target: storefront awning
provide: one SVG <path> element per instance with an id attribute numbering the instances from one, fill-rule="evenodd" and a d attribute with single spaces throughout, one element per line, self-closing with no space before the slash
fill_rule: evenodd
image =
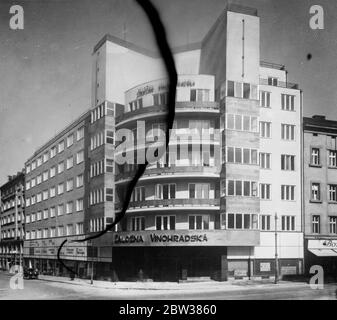
<path id="1" fill-rule="evenodd" d="M 309 251 L 315 255 L 320 257 L 337 256 L 337 250 L 335 249 L 326 249 L 328 248 L 322 249 L 316 249 L 318 248 L 313 249 L 309 248 Z"/>

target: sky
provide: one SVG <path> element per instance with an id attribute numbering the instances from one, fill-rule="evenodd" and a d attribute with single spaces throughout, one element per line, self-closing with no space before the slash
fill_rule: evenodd
<path id="1" fill-rule="evenodd" d="M 91 63 L 93 48 L 102 37 L 107 33 L 148 48 L 156 48 L 152 31 L 145 15 L 134 0 L 31 0 L 17 1 L 1 0 L 0 5 L 0 185 L 7 181 L 7 176 L 14 174 L 22 169 L 26 160 L 41 146 L 72 121 L 91 107 Z M 337 1 L 332 0 L 154 0 L 154 4 L 158 9 L 167 31 L 170 45 L 174 47 L 200 41 L 218 17 L 228 2 L 257 8 L 261 23 L 261 60 L 284 64 L 289 72 L 289 81 L 299 84 L 304 96 L 304 115 L 324 114 L 329 119 L 337 119 L 336 105 L 337 99 L 337 22 L 333 14 L 337 9 Z M 309 25 L 311 5 L 320 4 L 324 10 L 325 30 L 312 30 Z M 9 26 L 10 15 L 9 8 L 15 4 L 21 5 L 24 10 L 24 30 L 11 30 Z M 312 54 L 312 60 L 307 59 L 308 54 Z"/>

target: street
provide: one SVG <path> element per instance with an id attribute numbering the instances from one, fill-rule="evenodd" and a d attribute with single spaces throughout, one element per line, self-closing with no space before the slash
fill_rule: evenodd
<path id="1" fill-rule="evenodd" d="M 212 282 L 214 283 L 182 284 L 166 284 L 172 289 L 162 288 L 165 284 L 159 284 L 157 289 L 152 287 L 147 289 L 140 289 L 136 284 L 131 284 L 129 288 L 123 288 L 113 287 L 107 288 L 103 287 L 93 286 L 86 280 L 70 283 L 41 280 L 24 280 L 24 289 L 10 289 L 10 282 L 11 275 L 0 273 L 0 300 L 89 300 L 93 299 L 114 300 L 192 300 L 270 300 L 302 300 L 306 299 L 323 300 L 335 300 L 337 284 L 331 284 L 325 285 L 323 290 L 312 290 L 308 284 L 283 282 L 277 285 L 272 283 L 262 284 L 253 284 L 241 283 L 233 284 Z"/>

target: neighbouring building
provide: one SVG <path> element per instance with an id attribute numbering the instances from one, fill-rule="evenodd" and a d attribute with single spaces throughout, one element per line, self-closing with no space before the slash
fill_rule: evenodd
<path id="1" fill-rule="evenodd" d="M 8 270 L 15 265 L 21 265 L 23 261 L 23 241 L 25 232 L 24 227 L 24 181 L 25 177 L 24 170 L 12 176 L 8 176 L 8 181 L 0 187 L 0 268 L 4 270 Z"/>
<path id="2" fill-rule="evenodd" d="M 304 118 L 303 124 L 304 136 L 304 198 L 304 219 L 303 219 L 305 242 L 305 269 L 306 273 L 310 273 L 310 267 L 314 265 L 319 265 L 323 267 L 325 274 L 336 275 L 337 269 L 337 213 L 336 209 L 337 203 L 337 146 L 336 142 L 337 136 L 337 121 L 327 120 L 324 116 L 316 115 L 311 118 Z"/>
<path id="3" fill-rule="evenodd" d="M 114 230 L 97 239 L 84 243 L 68 242 L 62 253 L 62 258 L 82 276 L 88 276 L 94 267 L 94 276 L 125 280 L 143 279 L 162 280 L 184 280 L 193 277 L 222 280 L 255 276 L 273 276 L 275 271 L 275 228 L 277 223 L 279 270 L 281 274 L 301 274 L 303 269 L 302 194 L 302 156 L 301 143 L 302 95 L 297 85 L 289 83 L 285 66 L 260 61 L 260 20 L 255 9 L 231 5 L 226 8 L 207 34 L 200 42 L 173 49 L 178 76 L 176 103 L 176 116 L 174 125 L 178 138 L 170 141 L 170 152 L 156 162 L 151 163 L 136 186 L 126 215 Z M 99 231 L 112 221 L 121 210 L 130 180 L 134 177 L 142 152 L 156 141 L 160 132 L 166 129 L 165 117 L 167 112 L 168 81 L 163 62 L 159 54 L 107 34 L 93 49 L 92 109 L 35 152 L 26 164 L 26 227 L 25 258 L 43 270 L 57 274 L 65 274 L 56 258 L 57 249 L 64 239 L 75 240 Z M 198 142 L 192 139 L 202 134 L 208 137 Z M 124 157 L 129 160 L 125 164 L 116 160 Z"/>
<path id="4" fill-rule="evenodd" d="M 113 138 L 111 129 L 114 125 L 114 107 L 106 101 L 102 101 L 80 117 L 35 152 L 27 161 L 25 165 L 26 169 L 25 191 L 26 197 L 26 233 L 24 245 L 24 255 L 26 265 L 31 265 L 38 268 L 41 273 L 60 275 L 65 275 L 69 273 L 57 259 L 57 251 L 62 242 L 67 238 L 68 242 L 61 252 L 61 257 L 65 264 L 73 270 L 81 277 L 90 276 L 93 261 L 97 262 L 97 248 L 88 242 L 75 242 L 87 235 L 103 230 L 114 217 L 113 191 L 114 187 L 113 170 Z M 110 264 L 111 254 L 106 259 L 102 248 L 99 262 L 96 266 L 97 272 L 103 276 Z"/>

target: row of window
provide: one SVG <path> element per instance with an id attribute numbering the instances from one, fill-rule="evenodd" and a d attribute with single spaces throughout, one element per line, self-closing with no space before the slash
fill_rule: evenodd
<path id="1" fill-rule="evenodd" d="M 89 199 L 89 205 L 95 205 L 101 203 L 105 201 L 109 201 L 109 202 L 113 201 L 114 197 L 114 192 L 113 188 L 106 188 L 105 191 L 105 197 L 104 194 L 104 190 L 103 188 L 101 189 L 97 189 L 90 192 Z"/>
<path id="2" fill-rule="evenodd" d="M 271 231 L 271 223 L 272 215 L 260 215 L 260 225 L 259 222 L 259 214 L 230 213 L 221 214 L 221 229 L 250 230 L 256 230 Z M 198 215 L 188 215 L 188 226 L 189 230 L 206 230 L 210 229 L 210 216 L 205 214 Z M 156 216 L 155 219 L 156 230 L 176 230 L 176 215 L 168 215 L 166 216 Z M 129 219 L 129 227 L 130 231 L 141 231 L 146 229 L 145 217 L 141 216 L 136 216 Z M 281 215 L 281 223 L 278 229 L 285 231 L 295 231 L 295 216 L 285 215 Z"/>
<path id="3" fill-rule="evenodd" d="M 91 124 L 104 117 L 105 116 L 109 116 L 113 117 L 114 115 L 114 108 L 112 107 L 108 107 L 107 103 L 105 102 L 91 111 Z"/>
<path id="4" fill-rule="evenodd" d="M 319 215 L 313 215 L 312 218 L 312 233 L 318 234 L 321 233 L 321 219 Z M 337 217 L 335 216 L 329 216 L 329 233 L 332 234 L 337 234 Z"/>
<path id="5" fill-rule="evenodd" d="M 50 159 L 54 158 L 58 152 L 59 153 L 60 153 L 64 151 L 65 147 L 65 140 L 61 140 L 56 146 L 50 147 L 52 148 L 26 166 L 26 172 L 27 174 L 39 167 L 44 163 L 45 163 Z M 76 136 L 77 141 L 80 141 L 84 136 L 84 126 L 83 126 L 77 129 Z M 68 136 L 66 140 L 66 144 L 68 148 L 73 145 L 74 141 L 74 133 L 73 133 Z"/>
<path id="6" fill-rule="evenodd" d="M 1 218 L 0 221 L 0 225 L 3 226 L 9 224 L 15 223 L 15 214 L 11 214 Z M 22 220 L 23 214 L 22 212 L 22 214 L 18 214 L 17 217 L 17 221 L 20 222 Z"/>
<path id="7" fill-rule="evenodd" d="M 319 148 L 312 147 L 311 150 L 310 165 L 315 166 L 320 166 L 322 165 L 321 156 L 321 149 Z M 327 150 L 327 163 L 329 167 L 337 168 L 337 150 Z"/>
<path id="8" fill-rule="evenodd" d="M 239 196 L 256 197 L 258 196 L 257 191 L 257 183 L 252 181 L 230 180 L 222 181 L 222 196 Z M 281 185 L 281 200 L 290 201 L 295 201 L 295 186 L 291 185 Z M 260 183 L 260 190 L 259 195 L 261 200 L 271 200 L 271 184 Z"/>
<path id="9" fill-rule="evenodd" d="M 2 230 L 1 233 L 1 239 L 6 239 L 15 238 L 15 229 L 10 229 L 12 230 Z M 17 237 L 21 237 L 20 238 L 24 236 L 24 230 L 20 228 L 18 228 L 18 230 Z"/>
<path id="10" fill-rule="evenodd" d="M 114 161 L 111 159 L 105 159 L 101 160 L 91 164 L 90 167 L 90 178 L 106 173 L 113 173 L 114 171 Z"/>
<path id="11" fill-rule="evenodd" d="M 15 199 L 11 199 L 13 200 L 9 200 L 3 201 L 2 210 L 4 211 L 15 207 Z M 21 197 L 17 197 L 17 205 L 20 206 L 21 206 L 22 202 Z"/>
<path id="12" fill-rule="evenodd" d="M 312 182 L 311 185 L 311 201 L 318 201 L 318 202 L 322 201 L 321 187 L 321 183 L 317 182 Z M 337 204 L 337 184 L 328 184 L 327 187 L 327 198 L 329 202 L 336 202 Z"/>
<path id="13" fill-rule="evenodd" d="M 34 195 L 26 198 L 26 207 L 33 205 L 42 201 L 48 200 L 48 198 L 52 198 L 56 196 L 56 192 L 57 190 L 57 195 L 62 195 L 65 191 L 68 192 L 72 191 L 74 187 L 74 179 L 72 178 L 64 182 L 58 184 L 57 187 L 55 186 L 52 187 Z M 76 177 L 76 188 L 79 188 L 83 186 L 83 174 L 81 174 Z"/>
<path id="14" fill-rule="evenodd" d="M 281 109 L 285 111 L 295 111 L 295 95 L 281 94 Z M 266 108 L 271 108 L 271 92 L 264 91 L 260 91 L 260 106 Z"/>
<path id="15" fill-rule="evenodd" d="M 26 240 L 30 240 L 48 238 L 76 235 L 80 235 L 84 233 L 83 227 L 83 223 L 76 223 L 75 226 L 75 230 L 73 224 L 68 224 L 65 226 L 61 225 L 57 227 L 46 228 L 42 229 L 27 231 L 26 232 Z"/>
<path id="16" fill-rule="evenodd" d="M 46 181 L 56 176 L 56 168 L 57 170 L 57 174 L 60 174 L 64 172 L 65 168 L 65 162 L 63 161 L 56 166 L 51 167 L 50 169 L 45 171 L 39 175 L 32 179 L 27 181 L 26 184 L 26 190 L 28 190 L 36 186 L 36 185 L 40 185 L 41 183 Z M 81 164 L 84 160 L 84 152 L 85 151 L 81 150 L 74 156 L 69 157 L 66 161 L 66 168 L 67 170 L 71 169 L 74 165 L 74 157 L 76 157 L 76 165 Z"/>
<path id="17" fill-rule="evenodd" d="M 56 215 L 60 216 L 64 215 L 64 209 L 66 214 L 72 214 L 74 211 L 74 201 L 69 201 L 64 205 L 63 203 L 58 205 L 57 207 L 46 208 L 46 209 L 39 211 L 35 213 L 27 214 L 26 217 L 26 222 L 27 224 L 32 223 L 46 219 L 50 218 L 54 218 Z M 84 211 L 83 210 L 83 199 L 77 199 L 75 203 L 76 208 L 75 206 L 76 212 Z"/>
<path id="18" fill-rule="evenodd" d="M 209 102 L 210 100 L 210 89 L 191 89 L 190 92 L 190 101 L 193 102 Z M 168 103 L 168 94 L 167 92 L 164 92 L 152 95 L 153 100 L 152 103 L 153 106 L 166 106 Z M 126 112 L 132 112 L 143 108 L 144 106 L 142 97 L 135 100 L 130 102 L 129 102 L 126 108 Z"/>

